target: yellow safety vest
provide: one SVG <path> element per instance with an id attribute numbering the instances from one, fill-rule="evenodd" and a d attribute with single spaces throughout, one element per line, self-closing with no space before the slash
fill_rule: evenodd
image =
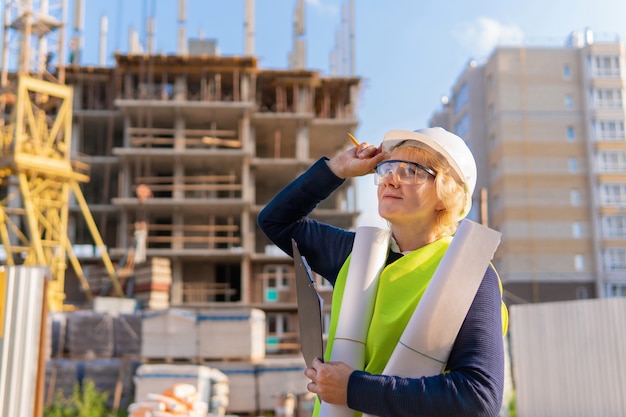
<path id="1" fill-rule="evenodd" d="M 380 275 L 374 308 L 371 319 L 365 346 L 365 371 L 372 374 L 382 374 L 385 367 L 403 333 L 405 328 L 452 240 L 452 237 L 445 237 L 403 256 L 383 269 Z M 352 258 L 352 254 L 347 258 L 338 275 L 333 290 L 331 317 L 325 354 L 325 361 L 330 361 L 339 316 L 349 267 Z M 508 326 L 508 311 L 502 302 L 502 325 L 504 334 Z M 316 399 L 313 417 L 317 417 L 319 413 L 319 400 Z M 500 282 L 500 291 L 502 294 L 502 286 Z"/>

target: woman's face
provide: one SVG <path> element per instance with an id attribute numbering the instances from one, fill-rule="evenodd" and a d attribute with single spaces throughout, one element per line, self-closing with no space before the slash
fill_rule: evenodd
<path id="1" fill-rule="evenodd" d="M 378 207 L 379 215 L 394 225 L 407 226 L 414 225 L 423 229 L 435 224 L 438 210 L 442 209 L 443 205 L 437 197 L 433 177 L 427 174 L 425 179 L 410 183 L 400 180 L 400 176 L 390 173 L 380 178 L 377 192 L 378 198 Z M 409 147 L 400 147 L 392 151 L 389 159 L 413 162 L 428 167 L 424 158 Z"/>

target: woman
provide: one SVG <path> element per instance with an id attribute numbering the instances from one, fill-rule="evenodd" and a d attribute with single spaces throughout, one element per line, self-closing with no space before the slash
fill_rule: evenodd
<path id="1" fill-rule="evenodd" d="M 441 128 L 428 128 L 413 132 L 396 130 L 387 133 L 379 147 L 363 143 L 330 159 L 323 158 L 278 194 L 259 215 L 259 226 L 269 239 L 287 253 L 291 254 L 291 238 L 295 240 L 312 269 L 333 284 L 336 290 L 345 284 L 345 265 L 352 250 L 355 233 L 307 218 L 317 204 L 326 198 L 348 178 L 375 172 L 379 214 L 390 223 L 391 239 L 386 265 L 380 275 L 379 294 L 382 288 L 394 294 L 384 306 L 394 314 L 374 312 L 365 346 L 366 360 L 365 369 L 353 369 L 342 362 L 329 362 L 333 335 L 329 334 L 326 361 L 316 360 L 304 373 L 311 380 L 307 389 L 324 402 L 346 406 L 355 411 L 378 416 L 498 416 L 501 407 L 504 375 L 504 358 L 502 332 L 506 325 L 498 278 L 492 266 L 487 267 L 482 282 L 454 343 L 443 373 L 432 377 L 410 378 L 382 375 L 382 371 L 433 273 L 426 265 L 437 265 L 450 242 L 459 222 L 469 211 L 476 178 L 476 168 L 473 156 L 461 138 Z M 410 272 L 399 277 L 397 265 L 410 265 Z M 339 306 L 333 299 L 332 316 Z"/>

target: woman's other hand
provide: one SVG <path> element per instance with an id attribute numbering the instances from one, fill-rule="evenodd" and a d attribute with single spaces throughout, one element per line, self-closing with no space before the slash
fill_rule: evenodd
<path id="1" fill-rule="evenodd" d="M 317 394 L 322 401 L 332 404 L 343 405 L 347 405 L 347 391 L 348 381 L 353 369 L 342 362 L 323 362 L 319 359 L 315 359 L 310 367 L 306 368 L 304 374 L 312 381 L 306 386 L 309 392 Z"/>

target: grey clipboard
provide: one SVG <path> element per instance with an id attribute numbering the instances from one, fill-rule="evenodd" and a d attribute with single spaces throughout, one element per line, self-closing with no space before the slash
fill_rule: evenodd
<path id="1" fill-rule="evenodd" d="M 322 314 L 323 300 L 318 293 L 315 287 L 315 282 L 310 268 L 305 258 L 301 255 L 294 239 L 292 239 L 292 244 L 295 272 L 300 339 L 301 350 L 306 364 L 309 368 L 315 358 L 319 358 L 323 361 L 323 343 Z"/>

